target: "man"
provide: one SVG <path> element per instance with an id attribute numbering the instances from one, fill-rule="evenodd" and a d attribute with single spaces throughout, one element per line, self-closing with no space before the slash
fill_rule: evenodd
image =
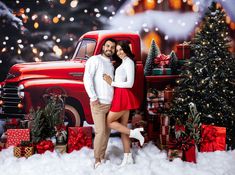
<path id="1" fill-rule="evenodd" d="M 88 95 L 90 99 L 90 104 L 92 116 L 94 123 L 95 128 L 94 151 L 95 163 L 94 168 L 96 168 L 103 162 L 105 157 L 105 153 L 107 146 L 110 133 L 110 129 L 107 127 L 106 120 L 107 113 L 108 113 L 110 108 L 113 96 L 113 87 L 111 86 L 103 80 L 103 73 L 109 74 L 113 79 L 114 72 L 114 68 L 111 61 L 111 57 L 114 55 L 116 46 L 116 41 L 112 39 L 107 39 L 102 47 L 102 54 L 93 56 L 89 58 L 85 65 L 84 82 L 85 88 Z"/>

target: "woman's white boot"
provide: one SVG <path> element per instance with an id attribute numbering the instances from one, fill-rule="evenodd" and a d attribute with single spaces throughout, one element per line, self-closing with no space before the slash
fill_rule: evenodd
<path id="1" fill-rule="evenodd" d="M 133 164 L 133 162 L 132 153 L 124 153 L 124 157 L 121 164 L 120 163 L 120 167 L 122 167 L 129 164 Z"/>
<path id="2" fill-rule="evenodd" d="M 136 128 L 132 130 L 130 130 L 130 135 L 129 136 L 130 138 L 134 138 L 138 140 L 139 140 L 141 146 L 143 146 L 144 142 L 144 138 L 140 132 L 145 130 L 142 128 Z"/>

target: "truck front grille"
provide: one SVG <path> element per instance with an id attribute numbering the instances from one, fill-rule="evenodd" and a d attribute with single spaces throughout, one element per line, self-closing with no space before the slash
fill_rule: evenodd
<path id="1" fill-rule="evenodd" d="M 17 84 L 13 83 L 7 83 L 9 84 L 5 84 L 2 89 L 2 94 L 1 98 L 3 102 L 2 109 L 2 111 L 6 114 L 22 114 L 22 109 L 20 109 L 19 110 L 18 105 L 21 101 L 21 98 L 19 98 L 18 93 L 18 89 Z"/>

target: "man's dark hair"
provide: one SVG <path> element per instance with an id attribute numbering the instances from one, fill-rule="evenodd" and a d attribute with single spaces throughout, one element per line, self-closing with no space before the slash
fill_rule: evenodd
<path id="1" fill-rule="evenodd" d="M 110 42 L 115 43 L 116 46 L 117 42 L 115 39 L 111 38 L 107 38 L 104 43 L 105 44 L 103 44 L 104 46 L 107 41 L 112 41 Z"/>

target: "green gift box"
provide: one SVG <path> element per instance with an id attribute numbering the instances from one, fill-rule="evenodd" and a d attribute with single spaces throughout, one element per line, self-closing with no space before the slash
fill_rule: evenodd
<path id="1" fill-rule="evenodd" d="M 171 68 L 154 68 L 152 72 L 153 75 L 171 75 L 172 73 L 172 72 Z"/>
<path id="2" fill-rule="evenodd" d="M 188 60 L 178 60 L 179 65 L 181 66 L 186 64 L 190 61 Z"/>

